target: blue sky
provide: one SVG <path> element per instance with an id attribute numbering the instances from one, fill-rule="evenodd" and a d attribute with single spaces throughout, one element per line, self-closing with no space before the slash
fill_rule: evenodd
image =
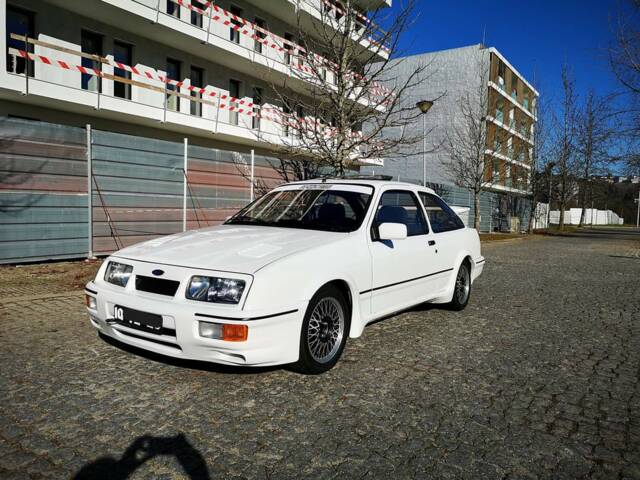
<path id="1" fill-rule="evenodd" d="M 416 0 L 419 16 L 402 39 L 401 48 L 407 55 L 480 43 L 486 30 L 486 45 L 496 47 L 532 84 L 534 79 L 541 93 L 551 100 L 557 99 L 559 95 L 561 66 L 565 61 L 573 67 L 578 93 L 583 95 L 591 87 L 599 93 L 606 93 L 619 88 L 608 69 L 605 50 L 612 37 L 611 26 L 618 12 L 619 0 L 518 0 L 501 2 L 481 0 Z M 402 8 L 403 0 L 394 0 L 394 9 Z"/>

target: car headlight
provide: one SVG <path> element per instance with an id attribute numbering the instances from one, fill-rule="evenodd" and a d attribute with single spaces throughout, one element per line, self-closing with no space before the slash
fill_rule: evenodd
<path id="1" fill-rule="evenodd" d="M 245 281 L 236 279 L 213 277 L 195 276 L 191 278 L 186 294 L 187 299 L 216 303 L 237 304 L 239 303 L 246 285 Z"/>
<path id="2" fill-rule="evenodd" d="M 104 280 L 109 283 L 123 287 L 126 286 L 131 275 L 133 268 L 132 266 L 115 262 L 109 262 L 104 276 Z"/>

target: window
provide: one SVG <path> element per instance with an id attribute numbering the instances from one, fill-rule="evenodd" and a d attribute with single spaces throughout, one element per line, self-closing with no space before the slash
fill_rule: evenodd
<path id="1" fill-rule="evenodd" d="M 505 83 L 506 66 L 502 60 L 498 60 L 498 82 L 501 87 L 503 87 Z"/>
<path id="2" fill-rule="evenodd" d="M 253 90 L 253 105 L 254 103 L 253 109 L 254 115 L 252 118 L 252 129 L 260 129 L 260 118 L 259 116 L 261 111 L 261 107 L 263 100 L 263 92 L 262 88 L 254 87 Z"/>
<path id="3" fill-rule="evenodd" d="M 376 215 L 373 227 L 376 235 L 378 226 L 383 223 L 400 223 L 406 225 L 408 236 L 425 235 L 428 231 L 428 227 L 421 208 L 414 194 L 408 191 L 392 190 L 383 193 L 377 208 Z"/>
<path id="4" fill-rule="evenodd" d="M 180 6 L 177 4 L 172 0 L 166 0 L 166 13 L 171 16 L 178 18 L 180 18 Z"/>
<path id="5" fill-rule="evenodd" d="M 35 37 L 34 28 L 34 14 L 11 6 L 7 6 L 6 15 L 6 36 L 7 34 L 6 43 L 8 48 L 13 48 L 33 52 L 33 45 L 28 43 L 25 47 L 25 41 L 14 40 L 9 37 L 12 33 L 18 35 L 25 36 L 31 38 Z M 27 61 L 23 58 L 7 52 L 7 71 L 18 74 L 23 74 L 28 73 L 32 78 L 34 74 L 34 66 L 33 61 Z"/>
<path id="6" fill-rule="evenodd" d="M 420 192 L 420 196 L 428 216 L 431 227 L 434 233 L 440 233 L 465 228 L 463 222 L 453 210 L 440 198 L 432 194 Z"/>
<path id="7" fill-rule="evenodd" d="M 240 33 L 239 29 L 243 26 L 242 22 L 233 18 L 233 14 L 237 17 L 242 17 L 242 9 L 235 6 L 230 6 L 230 12 L 232 15 L 230 26 L 230 41 L 235 42 L 233 43 L 240 44 Z"/>
<path id="8" fill-rule="evenodd" d="M 293 35 L 289 33 L 285 33 L 284 38 L 285 42 L 283 47 L 285 51 L 284 60 L 287 65 L 290 65 L 292 59 L 294 47 L 294 39 Z"/>
<path id="9" fill-rule="evenodd" d="M 500 160 L 497 158 L 493 158 L 492 163 L 492 183 L 497 184 L 499 183 L 500 179 Z"/>
<path id="10" fill-rule="evenodd" d="M 305 114 L 304 107 L 299 104 L 296 108 L 296 115 L 295 124 L 297 128 L 295 133 L 298 138 L 301 138 L 304 130 L 305 122 L 304 124 Z"/>
<path id="11" fill-rule="evenodd" d="M 502 99 L 498 99 L 496 103 L 496 119 L 498 122 L 503 123 L 504 121 L 504 103 Z"/>
<path id="12" fill-rule="evenodd" d="M 231 79 L 229 83 L 230 98 L 231 96 L 229 105 L 230 109 L 229 117 L 231 125 L 239 125 L 239 118 L 237 110 L 239 106 L 236 99 L 234 102 L 233 98 L 237 99 L 241 97 L 241 82 L 237 80 Z M 231 110 L 232 107 L 235 110 Z"/>
<path id="13" fill-rule="evenodd" d="M 341 190 L 334 188 L 327 190 L 324 185 L 310 185 L 297 189 L 275 190 L 257 200 L 243 209 L 226 222 L 226 224 L 255 225 L 339 232 L 352 232 L 359 228 L 366 214 L 369 200 L 371 196 L 368 187 Z"/>
<path id="14" fill-rule="evenodd" d="M 191 10 L 191 24 L 200 28 L 204 27 L 203 26 L 203 15 L 195 10 Z M 191 0 L 191 5 L 201 10 L 205 10 L 205 4 L 201 1 L 195 0 Z"/>
<path id="15" fill-rule="evenodd" d="M 290 137 L 292 133 L 292 129 L 290 127 L 292 109 L 288 103 L 284 103 L 282 108 L 284 120 L 283 118 L 283 137 Z"/>
<path id="16" fill-rule="evenodd" d="M 254 40 L 254 51 L 259 52 L 257 53 L 262 53 L 263 45 L 263 41 L 266 37 L 266 34 L 258 29 L 256 29 L 255 34 L 256 38 Z M 256 17 L 253 23 L 258 27 L 262 29 L 266 29 L 266 25 L 265 21 L 261 19 Z"/>
<path id="17" fill-rule="evenodd" d="M 114 60 L 128 66 L 133 66 L 133 46 L 127 43 L 121 42 L 116 40 L 114 43 Z M 114 96 L 131 100 L 131 85 L 120 81 L 114 81 Z M 131 72 L 118 68 L 114 68 L 114 76 L 130 80 L 131 78 Z"/>
<path id="18" fill-rule="evenodd" d="M 91 32 L 82 30 L 81 35 L 81 52 L 89 54 L 99 56 L 103 55 L 102 47 L 103 39 L 101 35 Z M 101 77 L 95 75 L 85 74 L 81 74 L 81 83 L 82 89 L 97 92 L 101 92 Z M 97 59 L 92 59 L 83 57 L 81 62 L 83 67 L 90 69 L 102 70 L 102 63 Z"/>
<path id="19" fill-rule="evenodd" d="M 167 109 L 179 112 L 180 110 L 180 97 L 170 92 L 179 93 L 177 86 L 171 83 L 166 83 L 166 89 L 168 90 L 166 102 L 167 104 Z M 169 58 L 167 60 L 166 73 L 167 80 L 180 80 L 181 74 L 181 65 L 180 61 Z"/>
<path id="20" fill-rule="evenodd" d="M 511 79 L 511 96 L 514 100 L 515 99 L 517 98 L 518 90 L 518 79 L 512 72 Z"/>
<path id="21" fill-rule="evenodd" d="M 193 66 L 192 65 L 190 75 L 190 79 L 191 85 L 200 88 L 204 87 L 204 69 Z M 202 116 L 202 111 L 203 103 L 196 101 L 190 101 L 190 111 L 191 115 Z M 199 91 L 195 90 L 191 90 L 190 94 L 192 98 L 198 99 L 202 99 L 202 95 Z"/>

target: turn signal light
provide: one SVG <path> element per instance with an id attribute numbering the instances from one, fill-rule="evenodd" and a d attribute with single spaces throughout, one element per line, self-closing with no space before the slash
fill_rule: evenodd
<path id="1" fill-rule="evenodd" d="M 223 340 L 227 341 L 238 342 L 242 342 L 247 340 L 248 336 L 248 327 L 245 325 L 227 324 L 223 324 Z"/>

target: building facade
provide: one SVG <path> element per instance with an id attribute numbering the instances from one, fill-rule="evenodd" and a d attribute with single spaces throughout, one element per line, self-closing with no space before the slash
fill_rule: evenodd
<path id="1" fill-rule="evenodd" d="M 280 87 L 292 98 L 304 96 L 312 79 L 307 62 L 322 59 L 322 52 L 308 52 L 297 43 L 296 34 L 302 28 L 313 33 L 314 24 L 332 19 L 338 29 L 344 6 L 333 0 L 237 0 L 229 1 L 161 0 L 0 0 L 0 45 L 6 54 L 0 56 L 0 120 L 3 124 L 0 175 L 0 262 L 70 257 L 92 252 L 101 253 L 159 234 L 171 233 L 195 226 L 196 216 L 215 224 L 253 198 L 250 174 L 278 182 L 268 159 L 275 157 L 279 145 L 296 143 L 290 122 L 305 121 L 303 112 L 290 111 L 273 91 Z M 378 60 L 389 55 L 373 37 L 357 40 L 364 57 L 374 51 Z M 364 0 L 353 3 L 359 18 L 366 18 L 367 10 L 391 6 L 391 0 Z M 69 220 L 76 228 L 73 238 L 53 227 Z M 324 72 L 329 83 L 336 78 L 331 66 Z M 104 238 L 92 250 L 92 237 Z M 153 213 L 154 200 L 159 212 Z"/>
<path id="2" fill-rule="evenodd" d="M 415 132 L 428 132 L 425 149 L 422 144 L 412 147 L 414 151 L 400 157 L 385 159 L 385 167 L 371 166 L 362 167 L 362 171 L 387 174 L 405 181 L 433 184 L 453 204 L 474 207 L 471 193 L 456 186 L 456 181 L 445 166 L 449 157 L 445 145 L 454 128 L 459 128 L 462 123 L 461 103 L 466 102 L 476 103 L 486 110 L 486 149 L 485 191 L 481 198 L 481 224 L 483 231 L 507 230 L 516 231 L 525 228 L 529 217 L 530 178 L 535 145 L 536 106 L 539 93 L 507 60 L 497 49 L 475 45 L 466 47 L 407 57 L 399 60 L 395 66 L 399 77 L 407 76 L 418 67 L 424 67 L 424 80 L 405 100 L 408 107 L 422 100 L 436 101 L 424 117 L 418 117 L 413 126 Z M 400 132 L 389 131 L 385 135 L 399 135 Z"/>

